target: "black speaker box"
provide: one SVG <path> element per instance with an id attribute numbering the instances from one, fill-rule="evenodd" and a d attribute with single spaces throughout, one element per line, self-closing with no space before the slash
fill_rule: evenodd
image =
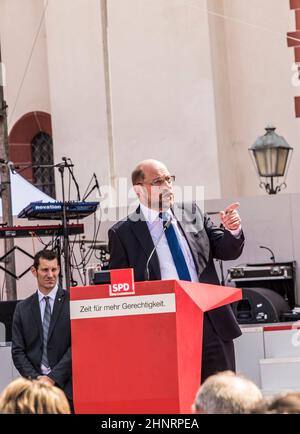
<path id="1" fill-rule="evenodd" d="M 290 308 L 288 304 L 281 295 L 267 288 L 242 288 L 243 299 L 232 304 L 233 311 L 239 324 L 247 324 L 270 323 L 280 322 L 282 315 L 290 311 Z"/>
<path id="2" fill-rule="evenodd" d="M 19 300 L 13 300 L 11 301 L 0 301 L 0 323 L 3 323 L 5 327 L 5 342 L 11 342 L 12 338 L 12 325 L 15 308 Z M 1 335 L 1 339 L 3 338 Z"/>
<path id="3" fill-rule="evenodd" d="M 108 270 L 103 270 L 99 271 L 95 271 L 93 275 L 91 280 L 91 284 L 97 285 L 104 284 L 109 284 L 111 283 L 110 276 L 110 271 Z"/>

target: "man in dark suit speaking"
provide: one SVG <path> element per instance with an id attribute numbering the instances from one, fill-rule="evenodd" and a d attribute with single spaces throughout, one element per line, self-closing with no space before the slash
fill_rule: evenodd
<path id="1" fill-rule="evenodd" d="M 242 251 L 244 243 L 244 237 L 241 227 L 241 222 L 237 209 L 239 204 L 233 204 L 220 213 L 222 228 L 217 226 L 205 215 L 201 211 L 195 203 L 180 205 L 174 204 L 173 182 L 175 179 L 164 164 L 155 160 L 145 160 L 140 163 L 132 173 L 132 183 L 141 204 L 136 211 L 123 220 L 115 224 L 109 231 L 110 269 L 133 267 L 136 282 L 145 280 L 146 263 L 153 249 L 158 241 L 157 248 L 149 263 L 149 280 L 177 279 L 219 285 L 219 281 L 212 258 L 223 260 L 232 260 L 238 258 Z M 202 382 L 209 376 L 219 371 L 230 370 L 235 370 L 235 364 L 233 339 L 239 336 L 241 332 L 230 306 L 225 306 L 209 312 L 204 315 L 204 326 L 202 372 Z"/>
<path id="2" fill-rule="evenodd" d="M 63 389 L 72 407 L 72 394 L 71 341 L 69 296 L 68 292 L 60 288 L 57 281 L 60 270 L 56 253 L 45 250 L 38 252 L 35 256 L 32 271 L 37 280 L 37 289 L 32 296 L 18 303 L 14 314 L 12 332 L 12 356 L 15 367 L 23 377 L 38 380 L 51 385 L 55 385 Z"/>

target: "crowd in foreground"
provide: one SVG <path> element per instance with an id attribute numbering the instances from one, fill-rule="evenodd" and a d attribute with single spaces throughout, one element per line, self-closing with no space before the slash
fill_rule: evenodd
<path id="1" fill-rule="evenodd" d="M 226 371 L 210 376 L 202 385 L 196 394 L 195 399 L 191 407 L 194 414 L 300 414 L 300 392 L 287 392 L 271 397 L 264 397 L 258 387 L 250 380 L 240 374 L 236 374 L 230 371 Z M 11 382 L 0 394 L 0 414 L 71 414 L 69 403 L 67 398 L 62 390 L 52 385 L 46 384 L 36 380 L 31 380 L 21 377 Z"/>

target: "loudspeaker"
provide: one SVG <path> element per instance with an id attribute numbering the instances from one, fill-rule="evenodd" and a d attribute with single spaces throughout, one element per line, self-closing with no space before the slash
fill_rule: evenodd
<path id="1" fill-rule="evenodd" d="M 250 324 L 267 323 L 280 322 L 281 318 L 281 315 L 290 311 L 289 306 L 282 296 L 272 290 L 264 288 L 242 288 L 243 299 L 232 304 L 232 307 L 236 318 L 239 324 Z"/>
<path id="2" fill-rule="evenodd" d="M 15 308 L 19 300 L 13 300 L 9 301 L 0 301 L 0 323 L 4 324 L 5 328 L 5 336 L 0 336 L 0 341 L 7 342 L 11 342 L 12 338 L 12 325 Z"/>

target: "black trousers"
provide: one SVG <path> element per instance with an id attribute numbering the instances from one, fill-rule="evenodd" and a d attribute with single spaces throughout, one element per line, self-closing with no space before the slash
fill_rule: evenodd
<path id="1" fill-rule="evenodd" d="M 204 383 L 205 379 L 212 375 L 222 371 L 228 370 L 235 371 L 235 362 L 234 345 L 232 340 L 226 341 L 222 340 L 219 336 L 215 331 L 211 322 L 208 316 L 204 313 L 204 322 L 203 343 L 202 362 L 201 383 Z"/>

